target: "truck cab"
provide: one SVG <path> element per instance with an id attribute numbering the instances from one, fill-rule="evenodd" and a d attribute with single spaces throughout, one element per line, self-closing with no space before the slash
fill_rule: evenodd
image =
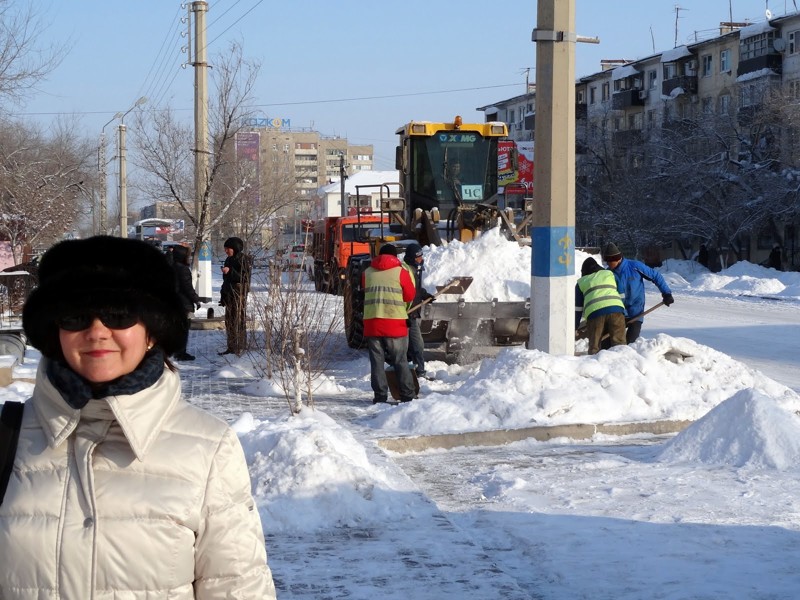
<path id="1" fill-rule="evenodd" d="M 343 285 L 348 262 L 351 256 L 361 254 L 368 254 L 370 250 L 368 233 L 377 228 L 388 227 L 389 219 L 387 215 L 359 214 L 353 216 L 337 217 L 326 217 L 315 222 L 312 240 L 313 266 L 313 277 L 315 290 L 338 295 L 342 293 Z"/>

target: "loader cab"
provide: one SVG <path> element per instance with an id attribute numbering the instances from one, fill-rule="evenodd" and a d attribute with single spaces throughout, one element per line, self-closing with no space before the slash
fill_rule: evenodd
<path id="1" fill-rule="evenodd" d="M 436 208 L 444 222 L 455 221 L 456 212 L 473 209 L 477 204 L 496 202 L 498 189 L 498 141 L 507 134 L 507 127 L 503 123 L 463 124 L 457 116 L 453 123 L 413 122 L 396 131 L 400 136 L 400 144 L 396 153 L 396 160 L 403 188 L 407 191 L 406 213 L 411 223 L 411 217 L 418 208 L 426 212 Z"/>

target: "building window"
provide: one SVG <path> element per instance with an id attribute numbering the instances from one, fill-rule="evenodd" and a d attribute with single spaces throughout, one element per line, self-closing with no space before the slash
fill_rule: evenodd
<path id="1" fill-rule="evenodd" d="M 648 82 L 649 80 L 648 86 L 651 90 L 656 88 L 657 84 L 657 72 L 656 70 L 652 70 L 648 72 Z"/>
<path id="2" fill-rule="evenodd" d="M 652 109 L 647 112 L 647 118 L 648 128 L 654 128 L 656 125 L 656 114 L 657 114 L 655 109 Z"/>
<path id="3" fill-rule="evenodd" d="M 752 106 L 758 103 L 758 99 L 754 85 L 748 85 L 740 87 L 740 98 L 739 107 L 747 107 Z"/>
<path id="4" fill-rule="evenodd" d="M 711 114 L 713 111 L 713 100 L 711 96 L 707 96 L 702 98 L 702 110 L 703 114 Z"/>
<path id="5" fill-rule="evenodd" d="M 702 64 L 701 71 L 701 77 L 708 77 L 712 75 L 713 69 L 712 55 L 708 54 L 701 57 Z"/>
<path id="6" fill-rule="evenodd" d="M 800 99 L 800 80 L 795 80 L 788 82 L 788 86 L 789 94 L 792 99 L 796 100 Z"/>
<path id="7" fill-rule="evenodd" d="M 772 43 L 775 37 L 775 31 L 770 31 L 740 40 L 740 54 L 739 59 L 742 61 L 765 55 L 772 51 Z"/>
<path id="8" fill-rule="evenodd" d="M 614 120 L 614 130 L 619 132 L 622 128 L 622 118 L 620 117 L 615 117 Z"/>
<path id="9" fill-rule="evenodd" d="M 789 54 L 797 54 L 800 50 L 800 30 L 796 30 L 788 33 L 788 48 Z"/>
<path id="10" fill-rule="evenodd" d="M 725 115 L 729 114 L 731 97 L 729 94 L 725 94 L 719 97 L 719 112 L 721 115 Z"/>
<path id="11" fill-rule="evenodd" d="M 608 82 L 602 84 L 602 101 L 608 101 L 610 97 L 610 86 Z"/>
<path id="12" fill-rule="evenodd" d="M 576 103 L 581 104 L 585 103 L 584 102 L 584 90 L 578 90 L 576 94 Z"/>
<path id="13" fill-rule="evenodd" d="M 727 49 L 720 52 L 720 73 L 729 73 L 731 70 L 730 51 L 731 50 Z"/>
<path id="14" fill-rule="evenodd" d="M 589 90 L 589 103 L 593 105 L 594 104 L 596 103 L 596 86 L 592 86 Z"/>
<path id="15" fill-rule="evenodd" d="M 675 78 L 677 75 L 676 65 L 673 61 L 673 63 L 665 63 L 663 66 L 663 74 L 664 80 L 669 80 Z"/>

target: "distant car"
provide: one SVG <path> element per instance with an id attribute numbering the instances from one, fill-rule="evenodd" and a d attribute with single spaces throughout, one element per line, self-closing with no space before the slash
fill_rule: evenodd
<path id="1" fill-rule="evenodd" d="M 284 254 L 283 265 L 283 270 L 296 270 L 303 269 L 307 261 L 305 244 L 295 244 L 288 248 L 286 253 Z"/>

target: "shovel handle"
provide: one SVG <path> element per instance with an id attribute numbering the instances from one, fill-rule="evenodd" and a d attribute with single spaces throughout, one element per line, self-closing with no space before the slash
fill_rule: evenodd
<path id="1" fill-rule="evenodd" d="M 459 281 L 453 281 L 443 287 L 437 292 L 430 297 L 416 305 L 407 310 L 407 314 L 410 314 L 421 308 L 422 306 L 431 302 L 441 294 L 460 283 Z"/>

